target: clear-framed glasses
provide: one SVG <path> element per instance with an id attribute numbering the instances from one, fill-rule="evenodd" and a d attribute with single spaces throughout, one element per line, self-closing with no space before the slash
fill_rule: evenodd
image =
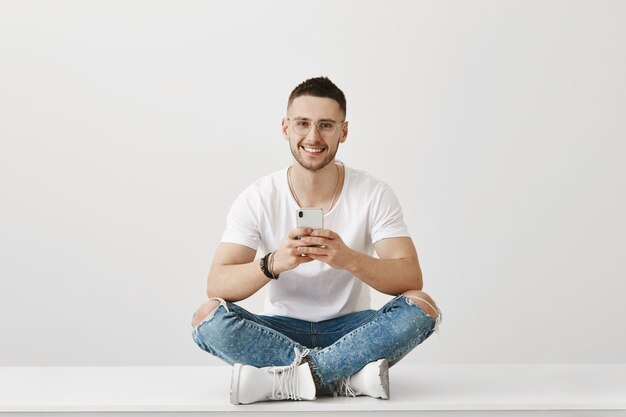
<path id="1" fill-rule="evenodd" d="M 347 122 L 337 122 L 330 120 L 324 120 L 316 122 L 311 121 L 306 119 L 298 119 L 290 120 L 288 117 L 287 120 L 293 131 L 298 135 L 304 136 L 308 135 L 313 125 L 315 126 L 321 136 L 325 138 L 332 136 L 336 131 L 338 126 L 345 124 Z"/>

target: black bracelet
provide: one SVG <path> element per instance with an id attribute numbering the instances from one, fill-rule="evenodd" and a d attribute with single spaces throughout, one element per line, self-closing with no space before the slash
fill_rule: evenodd
<path id="1" fill-rule="evenodd" d="M 260 267 L 265 276 L 270 279 L 276 279 L 279 277 L 274 277 L 271 273 L 269 269 L 269 265 L 268 261 L 271 254 L 271 252 L 270 252 L 264 256 L 260 261 Z"/>
<path id="2" fill-rule="evenodd" d="M 277 279 L 279 278 L 279 274 L 274 274 L 274 261 L 276 252 L 272 252 L 269 261 L 270 261 L 269 270 L 272 275 L 273 279 Z"/>

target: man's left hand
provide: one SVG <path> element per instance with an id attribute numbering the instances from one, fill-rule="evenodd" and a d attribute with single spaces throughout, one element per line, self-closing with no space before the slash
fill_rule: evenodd
<path id="1" fill-rule="evenodd" d="M 305 254 L 310 258 L 324 262 L 336 269 L 349 269 L 349 266 L 353 263 L 356 253 L 346 245 L 338 234 L 330 230 L 313 230 L 311 234 L 300 239 L 303 244 L 310 245 L 319 245 L 317 246 L 302 246 L 298 247 L 298 252 Z"/>

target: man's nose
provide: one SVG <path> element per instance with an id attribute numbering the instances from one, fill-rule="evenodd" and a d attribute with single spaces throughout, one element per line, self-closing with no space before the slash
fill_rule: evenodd
<path id="1" fill-rule="evenodd" d="M 316 124 L 311 124 L 311 126 L 310 130 L 307 135 L 307 138 L 317 139 L 321 139 L 321 137 L 320 133 Z"/>

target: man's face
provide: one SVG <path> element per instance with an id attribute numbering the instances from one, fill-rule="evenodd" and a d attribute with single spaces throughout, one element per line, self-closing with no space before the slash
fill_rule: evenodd
<path id="1" fill-rule="evenodd" d="M 337 102 L 333 99 L 309 96 L 301 96 L 294 99 L 287 112 L 287 118 L 283 119 L 282 126 L 283 135 L 289 142 L 292 155 L 301 166 L 312 171 L 317 171 L 323 168 L 333 161 L 337 152 L 339 144 L 345 142 L 347 135 L 347 122 L 339 125 L 343 120 L 344 116 Z M 323 123 L 329 122 L 337 124 L 334 134 L 322 136 L 313 123 Z M 292 123 L 302 121 L 311 123 L 310 131 L 305 135 L 295 133 Z"/>

